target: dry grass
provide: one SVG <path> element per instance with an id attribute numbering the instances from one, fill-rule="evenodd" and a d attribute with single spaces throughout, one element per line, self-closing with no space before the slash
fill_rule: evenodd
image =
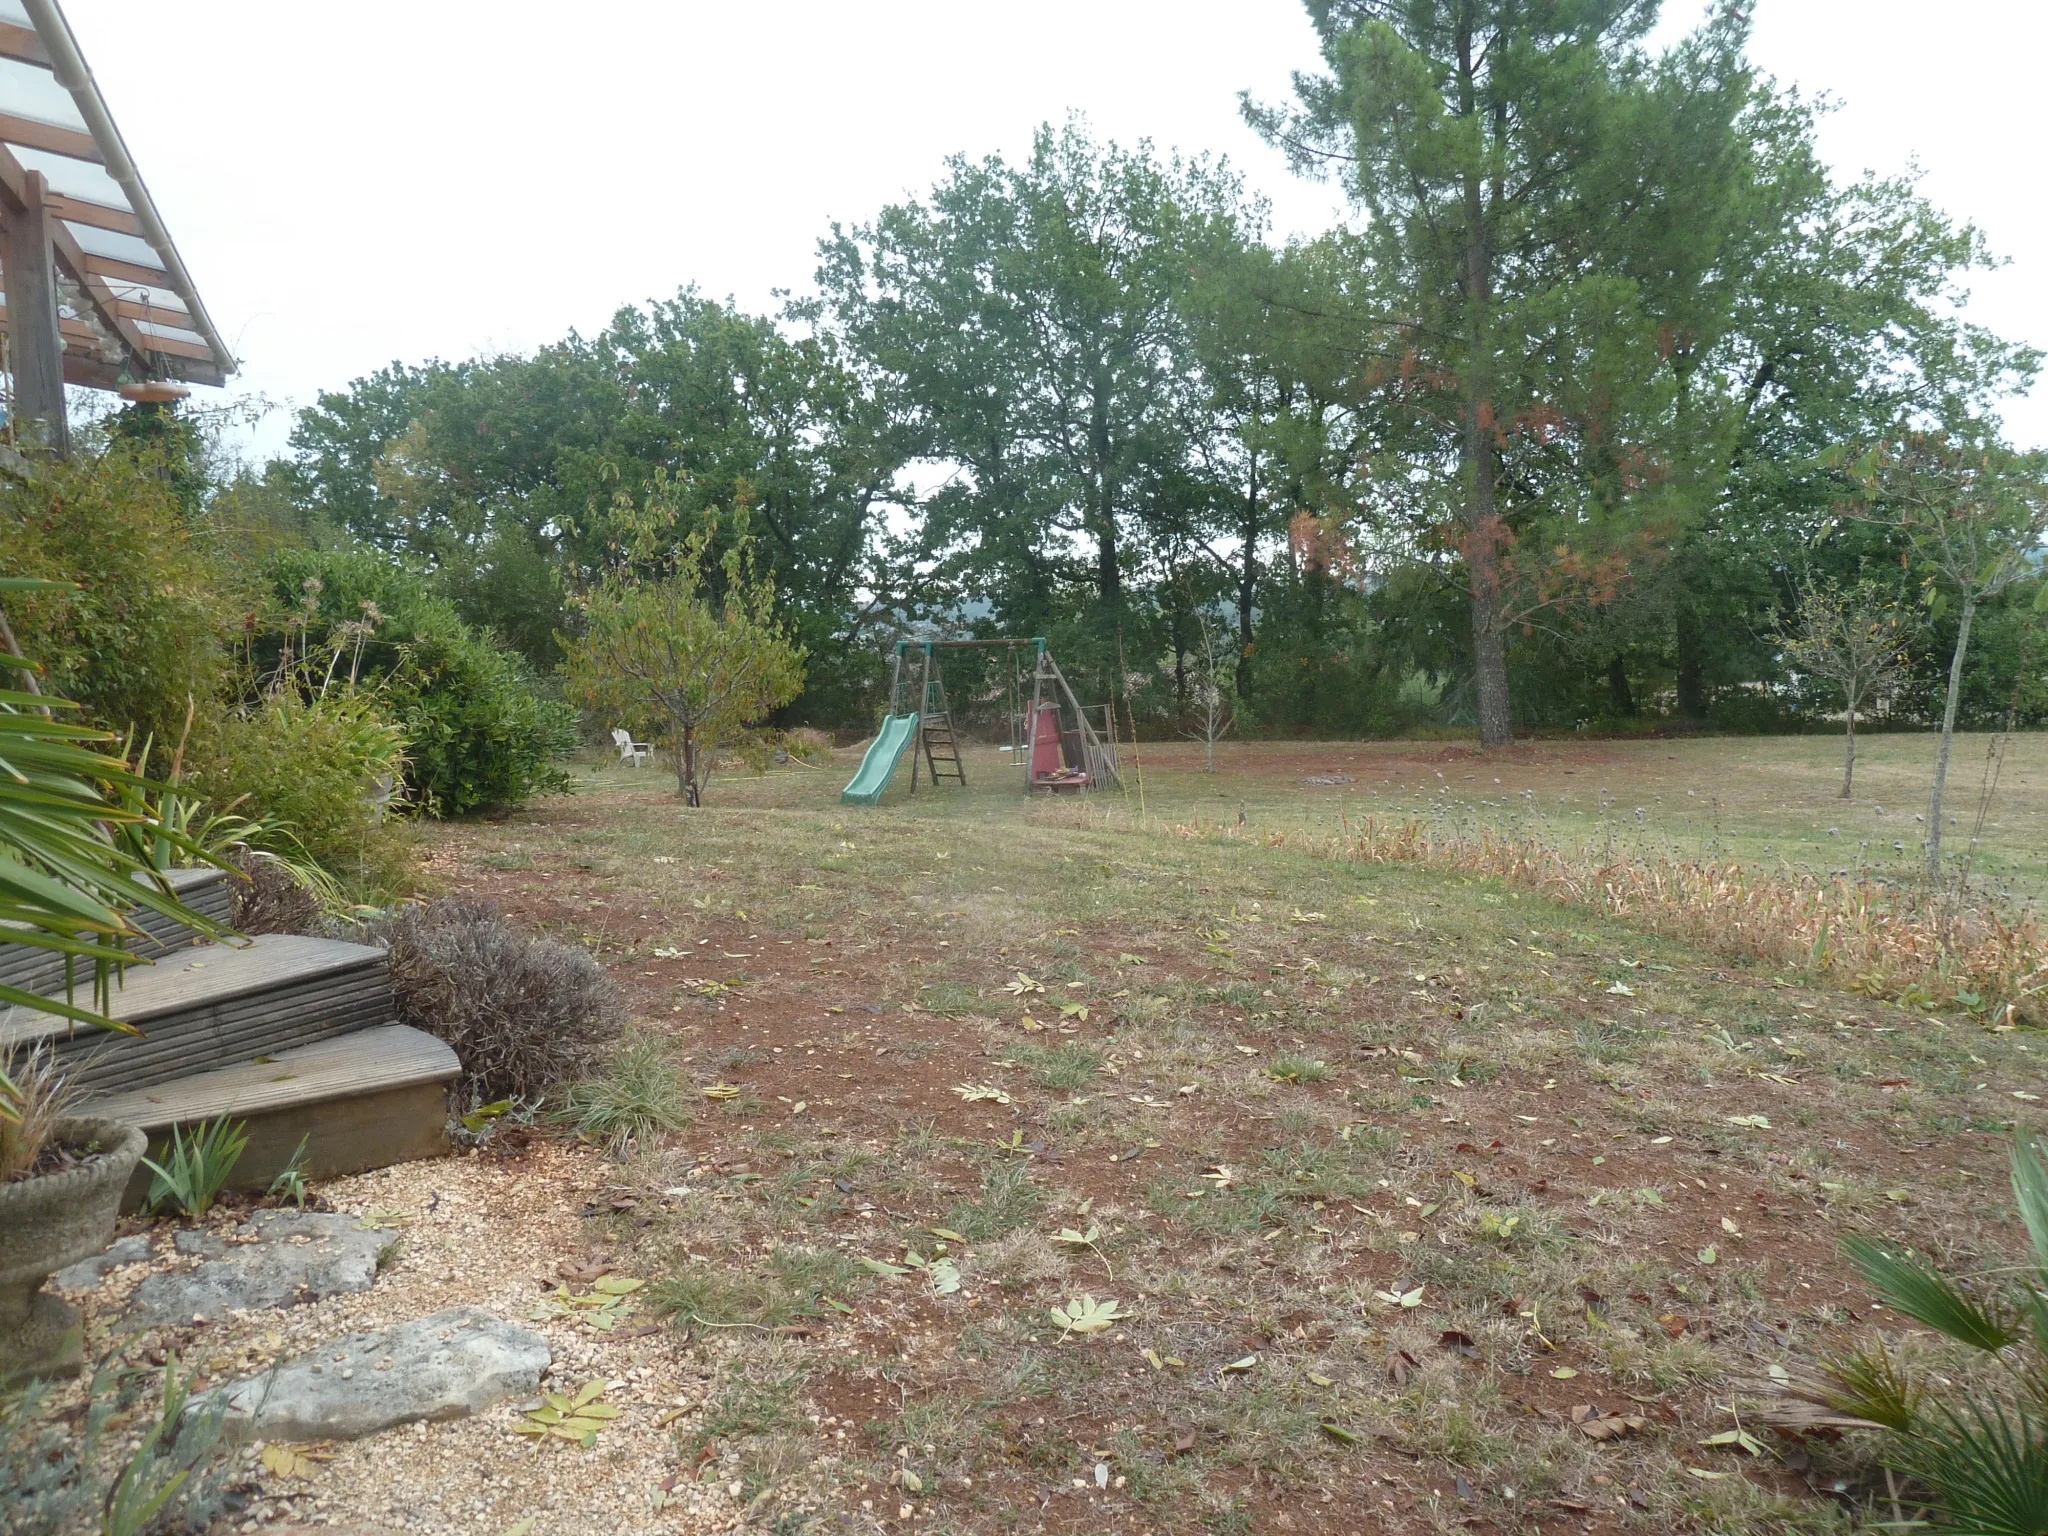
<path id="1" fill-rule="evenodd" d="M 0 1087 L 0 1183 L 7 1183 L 33 1170 L 50 1144 L 58 1123 L 69 1115 L 77 1096 L 50 1052 L 42 1045 L 28 1050 L 13 1049 L 0 1056 L 0 1081 L 11 1085 L 11 1091 Z"/>
<path id="2" fill-rule="evenodd" d="M 588 1254 L 645 1278 L 703 1368 L 705 1414 L 678 1445 L 678 1476 L 739 1487 L 762 1529 L 1046 1533 L 1481 1530 L 1834 1536 L 1889 1517 L 1855 1444 L 1774 1444 L 1759 1458 L 1707 1442 L 1749 1411 L 1742 1383 L 1836 1350 L 1879 1318 L 1835 1257 L 1840 1232 L 1873 1229 L 1981 1266 L 1999 1263 L 2017 1228 L 1986 1191 L 2012 1125 L 2039 1121 L 2037 1035 L 1815 987 L 1809 934 L 1769 948 L 1785 910 L 1762 901 L 1724 945 L 1701 917 L 1601 862 L 1465 867 L 1439 829 L 1396 850 L 1390 824 L 1325 817 L 1261 820 L 1260 803 L 1306 805 L 1300 756 L 1248 791 L 1250 828 L 1194 826 L 1220 807 L 1167 796 L 1178 838 L 1108 796 L 1083 805 L 1021 802 L 995 763 L 970 764 L 971 788 L 854 811 L 832 801 L 852 762 L 831 776 L 798 767 L 726 784 L 726 801 L 685 813 L 651 776 L 607 768 L 589 794 L 443 834 L 438 874 L 605 958 L 698 1100 L 687 1131 L 648 1134 L 607 1171 L 583 1225 Z M 1050 1314 L 1084 1294 L 1117 1301 L 1127 1320 L 1092 1338 L 1065 1334 Z M 1643 1420 L 1619 1440 L 1593 1440 L 1571 1418 L 1582 1405 Z M 942 1291 L 910 1255 L 957 1264 L 960 1287 Z"/>
<path id="3" fill-rule="evenodd" d="M 1250 838 L 1267 847 L 1291 847 L 1355 862 L 1419 864 L 1473 874 L 1738 957 L 1794 969 L 1807 979 L 1906 1004 L 1964 1008 L 2006 1024 L 2044 1022 L 2043 999 L 2048 993 L 2048 933 L 2032 911 L 2009 915 L 1986 903 L 1927 896 L 1885 881 L 1789 871 L 1782 873 L 1662 856 L 1576 853 L 1488 828 L 1468 833 L 1413 819 L 1385 822 L 1369 816 L 1333 835 L 1281 832 L 1248 834 L 1228 825 L 1172 824 L 1169 832 L 1182 837 Z"/>

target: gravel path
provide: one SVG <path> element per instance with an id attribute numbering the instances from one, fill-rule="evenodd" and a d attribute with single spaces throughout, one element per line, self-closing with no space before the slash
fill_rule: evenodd
<path id="1" fill-rule="evenodd" d="M 241 1452 L 263 1493 L 239 1529 L 247 1532 L 285 1523 L 505 1536 L 570 1528 L 625 1532 L 694 1533 L 734 1529 L 744 1516 L 736 1484 L 691 1482 L 680 1446 L 692 1430 L 708 1373 L 681 1353 L 674 1333 L 630 1314 L 608 1333 L 543 1307 L 565 1265 L 587 1268 L 605 1256 L 584 1246 L 578 1212 L 603 1189 L 607 1166 L 595 1153 L 539 1142 L 514 1163 L 465 1156 L 403 1165 L 320 1185 L 319 1192 L 334 1209 L 373 1223 L 396 1243 L 372 1289 L 296 1307 L 240 1313 L 203 1325 L 158 1328 L 138 1341 L 140 1359 L 173 1351 L 212 1383 L 300 1355 L 353 1331 L 380 1328 L 460 1305 L 475 1305 L 545 1335 L 554 1354 L 546 1389 L 572 1392 L 593 1380 L 607 1383 L 604 1401 L 623 1409 L 590 1447 L 514 1434 L 518 1407 L 506 1402 L 469 1419 L 402 1427 L 353 1442 L 294 1446 L 304 1459 L 286 1474 L 264 1465 L 260 1441 Z M 160 1232 L 151 1268 L 125 1267 L 83 1298 L 95 1345 L 104 1352 L 119 1338 L 125 1301 L 146 1273 L 189 1264 Z"/>

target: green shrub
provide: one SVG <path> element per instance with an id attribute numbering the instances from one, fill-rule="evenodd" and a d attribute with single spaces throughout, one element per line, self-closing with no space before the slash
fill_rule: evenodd
<path id="1" fill-rule="evenodd" d="M 406 777 L 416 802 L 433 815 L 456 816 L 567 787 L 568 780 L 555 761 L 576 747 L 576 713 L 566 702 L 545 696 L 523 659 L 464 622 L 454 604 L 434 593 L 425 577 L 369 550 L 284 549 L 271 557 L 264 570 L 275 596 L 302 630 L 300 648 L 325 657 L 336 673 L 367 685 L 374 681 L 406 735 Z"/>
<path id="2" fill-rule="evenodd" d="M 404 737 L 376 694 L 341 687 L 309 700 L 288 688 L 207 725 L 188 750 L 191 780 L 217 809 L 279 823 L 295 847 L 359 896 L 401 894 L 409 885 L 409 836 L 387 801 L 404 762 Z"/>
<path id="3" fill-rule="evenodd" d="M 215 555 L 208 531 L 189 522 L 161 448 L 117 447 L 97 455 L 0 469 L 0 575 L 75 583 L 76 590 L 7 598 L 7 613 L 21 649 L 44 667 L 43 691 L 76 701 L 98 724 L 175 743 L 191 700 L 207 711 L 221 697 L 232 665 L 226 642 L 246 605 L 237 600 L 228 566 Z"/>

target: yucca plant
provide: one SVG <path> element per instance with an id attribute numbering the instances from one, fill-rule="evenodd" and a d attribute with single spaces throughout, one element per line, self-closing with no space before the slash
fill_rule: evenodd
<path id="1" fill-rule="evenodd" d="M 1783 1385 L 1784 1401 L 1767 1416 L 1783 1426 L 1879 1430 L 1883 1463 L 1913 1480 L 1937 1524 L 1969 1536 L 2041 1536 L 2048 1531 L 2048 1152 L 2032 1137 L 2019 1138 L 2012 1157 L 2012 1190 L 2030 1239 L 2027 1263 L 1958 1281 L 1911 1251 L 1871 1238 L 1853 1237 L 1843 1243 L 1849 1263 L 1890 1308 L 1985 1357 L 1992 1368 L 1962 1381 L 1921 1371 L 1879 1338 L 1823 1363 L 1816 1374 Z"/>
<path id="2" fill-rule="evenodd" d="M 51 999 L 0 983 L 0 1004 L 28 1007 L 126 1033 L 134 1032 L 108 1016 L 110 977 L 127 960 L 127 945 L 141 934 L 129 914 L 139 907 L 154 911 L 214 936 L 226 935 L 220 924 L 178 902 L 156 866 L 123 845 L 124 830 L 147 823 L 166 846 L 200 854 L 188 836 L 160 825 L 146 796 L 159 788 L 103 749 L 113 736 L 77 721 L 75 704 L 32 692 L 0 687 L 0 940 L 56 952 L 66 956 L 66 996 Z M 91 1007 L 75 1002 L 75 970 L 81 961 L 92 971 Z M 0 577 L 0 592 L 61 589 L 64 584 Z M 33 663 L 0 653 L 0 666 L 33 678 Z"/>

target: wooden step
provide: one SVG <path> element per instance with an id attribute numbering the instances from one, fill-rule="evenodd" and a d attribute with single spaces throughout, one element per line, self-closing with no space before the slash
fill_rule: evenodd
<path id="1" fill-rule="evenodd" d="M 6 925 L 0 925 L 0 983 L 47 996 L 60 996 L 64 985 L 64 957 L 46 950 L 5 942 Z M 167 877 L 176 899 L 204 915 L 226 925 L 233 909 L 232 877 L 224 870 L 208 868 L 169 870 Z M 144 908 L 137 908 L 131 916 L 148 937 L 135 943 L 130 953 L 151 959 L 197 942 L 198 936 L 188 925 Z M 82 963 L 75 970 L 77 989 L 90 991 L 91 969 Z"/>
<path id="2" fill-rule="evenodd" d="M 303 1170 L 309 1179 L 320 1179 L 447 1153 L 447 1088 L 461 1073 L 455 1053 L 442 1041 L 404 1025 L 390 1023 L 138 1089 L 88 1098 L 82 1112 L 107 1116 L 141 1127 L 159 1148 L 172 1127 L 228 1116 L 245 1124 L 249 1140 L 230 1181 L 238 1188 L 265 1188 L 306 1140 Z M 134 1204 L 146 1193 L 150 1171 L 141 1168 L 129 1191 Z"/>
<path id="3" fill-rule="evenodd" d="M 77 1026 L 53 1015 L 21 1009 L 0 1011 L 0 1050 L 48 1042 L 78 1087 L 109 1093 L 139 1089 L 385 1023 L 396 1014 L 385 951 L 377 947 L 292 935 L 266 935 L 239 945 L 205 945 L 175 952 L 154 964 L 129 968 L 111 1000 L 110 1014 L 142 1031 L 140 1038 Z"/>

